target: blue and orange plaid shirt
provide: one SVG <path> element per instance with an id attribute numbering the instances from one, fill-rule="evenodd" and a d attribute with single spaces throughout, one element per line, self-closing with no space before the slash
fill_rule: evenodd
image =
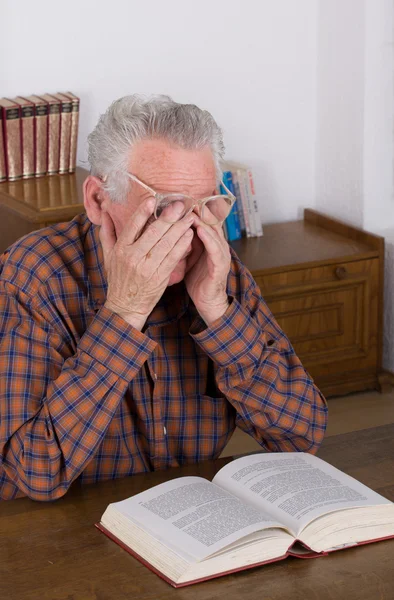
<path id="1" fill-rule="evenodd" d="M 142 333 L 105 308 L 106 282 L 98 230 L 83 214 L 70 222 L 52 226 L 24 237 L 5 252 L 0 261 L 0 499 L 10 499 L 25 495 L 37 500 L 51 500 L 61 497 L 77 477 L 85 484 L 219 457 L 236 425 L 251 435 L 268 451 L 316 451 L 323 438 L 327 417 L 326 404 L 264 302 L 252 277 L 234 253 L 228 280 L 230 306 L 225 315 L 209 327 L 201 320 L 182 283 L 168 288 L 149 317 Z"/>

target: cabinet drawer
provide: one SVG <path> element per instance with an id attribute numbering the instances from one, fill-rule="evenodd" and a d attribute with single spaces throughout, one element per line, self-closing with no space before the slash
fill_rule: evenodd
<path id="1" fill-rule="evenodd" d="M 376 370 L 377 360 L 378 328 L 378 299 L 379 259 L 370 259 L 329 265 L 273 274 L 255 276 L 263 296 L 279 324 L 288 337 L 305 366 L 317 380 L 333 373 L 339 374 L 358 369 Z"/>

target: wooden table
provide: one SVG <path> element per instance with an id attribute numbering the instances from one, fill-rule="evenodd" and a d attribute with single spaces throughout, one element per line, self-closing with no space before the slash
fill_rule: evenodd
<path id="1" fill-rule="evenodd" d="M 163 600 L 170 598 L 201 600 L 212 600 L 226 598 L 270 600 L 325 600 L 329 599 L 390 600 L 394 597 L 394 539 L 343 551 L 319 559 L 305 560 L 294 558 L 176 590 L 171 587 L 97 530 L 94 526 L 110 502 L 118 501 L 171 478 L 187 475 L 198 475 L 211 479 L 219 468 L 231 460 L 227 458 L 192 466 L 80 487 L 75 485 L 65 497 L 54 503 L 39 503 L 26 499 L 0 503 L 0 599 L 5 600 L 124 600 L 128 599 Z M 394 424 L 342 435 L 334 436 L 326 439 L 319 453 L 321 457 L 394 501 Z"/>

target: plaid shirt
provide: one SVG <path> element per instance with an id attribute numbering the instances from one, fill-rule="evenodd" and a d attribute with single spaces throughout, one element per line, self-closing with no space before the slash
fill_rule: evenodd
<path id="1" fill-rule="evenodd" d="M 236 425 L 251 435 L 268 451 L 316 451 L 324 435 L 327 416 L 326 404 L 264 302 L 252 277 L 234 253 L 228 280 L 229 307 L 224 316 L 207 328 L 186 293 L 183 282 L 168 288 L 148 319 L 142 333 L 103 306 L 106 298 L 106 282 L 98 230 L 83 214 L 70 222 L 52 226 L 24 237 L 5 252 L 0 261 L 0 498 L 9 499 L 24 495 L 41 501 L 60 498 L 76 478 L 86 483 L 181 465 L 218 457 L 228 441 Z"/>

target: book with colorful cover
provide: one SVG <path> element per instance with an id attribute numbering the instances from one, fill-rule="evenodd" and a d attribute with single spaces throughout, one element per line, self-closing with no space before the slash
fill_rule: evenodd
<path id="1" fill-rule="evenodd" d="M 242 236 L 238 212 L 237 202 L 235 201 L 233 205 L 229 215 L 226 220 L 227 231 L 228 235 L 228 241 L 234 241 L 241 238 Z M 232 172 L 228 170 L 229 171 L 224 171 L 222 176 L 224 185 L 226 186 L 231 193 L 235 196 L 235 192 L 233 184 L 232 176 Z M 221 185 L 221 194 L 227 194 L 226 190 Z"/>

